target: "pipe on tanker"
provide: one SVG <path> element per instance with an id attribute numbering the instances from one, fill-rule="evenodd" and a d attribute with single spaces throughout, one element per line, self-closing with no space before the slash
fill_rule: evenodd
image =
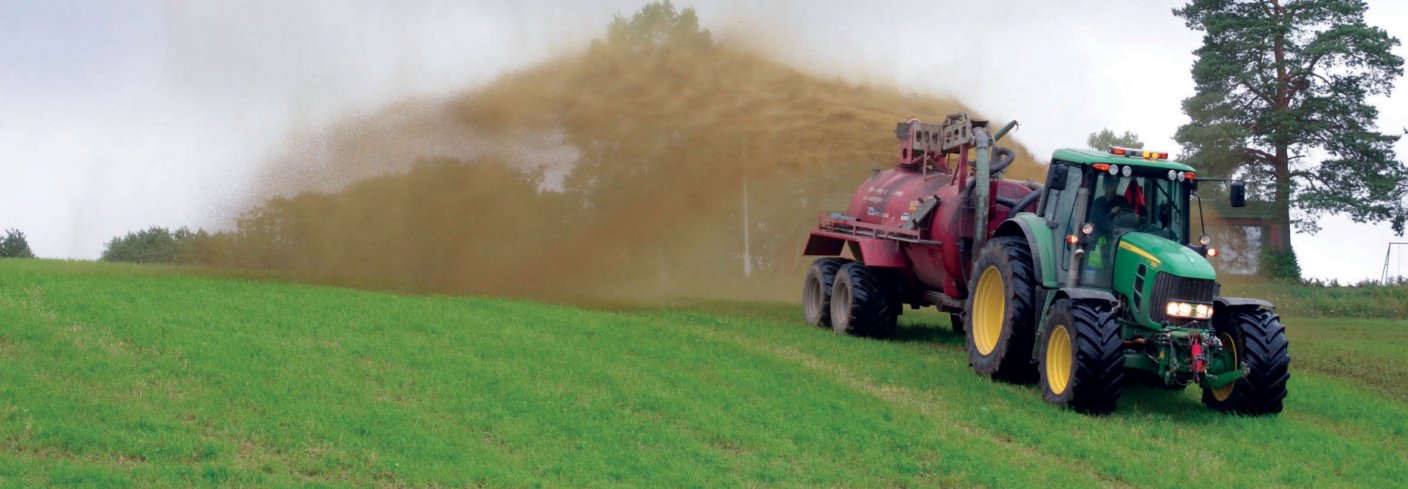
<path id="1" fill-rule="evenodd" d="M 1012 120 L 1001 128 L 1000 128 L 998 132 L 994 134 L 993 141 L 994 143 L 1001 140 L 1007 133 L 1018 126 L 1018 121 Z"/>
<path id="2" fill-rule="evenodd" d="M 991 165 L 992 139 L 985 129 L 975 129 L 973 133 L 973 139 L 976 150 L 976 161 L 973 181 L 981 180 L 981 184 L 975 184 L 974 189 L 976 194 L 973 201 L 975 209 L 975 214 L 973 236 L 974 244 L 972 256 L 975 262 L 982 250 L 985 243 L 988 224 L 989 205 L 988 198 L 991 191 L 991 176 L 993 172 Z"/>

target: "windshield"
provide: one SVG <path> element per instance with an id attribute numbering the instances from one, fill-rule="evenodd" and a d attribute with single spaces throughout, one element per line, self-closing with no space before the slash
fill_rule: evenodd
<path id="1" fill-rule="evenodd" d="M 1188 202 L 1187 187 L 1181 182 L 1169 180 L 1166 175 L 1149 175 L 1115 176 L 1101 172 L 1093 189 L 1088 221 L 1094 225 L 1098 235 L 1116 238 L 1126 232 L 1137 231 L 1156 235 L 1181 243 L 1187 243 L 1188 224 L 1186 207 Z"/>
<path id="2" fill-rule="evenodd" d="M 1187 243 L 1189 194 L 1187 184 L 1167 178 L 1169 173 L 1161 174 L 1140 172 L 1127 175 L 1098 174 L 1092 189 L 1087 221 L 1094 226 L 1093 245 L 1087 256 L 1085 269 L 1082 274 L 1082 283 L 1093 286 L 1109 286 L 1112 278 L 1115 249 L 1119 237 L 1128 232 L 1144 232 L 1180 243 Z"/>

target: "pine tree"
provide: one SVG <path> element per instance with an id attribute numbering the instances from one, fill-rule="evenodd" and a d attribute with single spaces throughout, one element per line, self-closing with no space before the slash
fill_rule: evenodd
<path id="1" fill-rule="evenodd" d="M 1290 226 L 1309 232 L 1319 231 L 1316 221 L 1326 213 L 1344 213 L 1358 222 L 1387 222 L 1401 235 L 1408 217 L 1408 167 L 1396 158 L 1392 147 L 1401 135 L 1382 133 L 1375 128 L 1378 110 L 1366 101 L 1370 96 L 1390 94 L 1395 79 L 1402 75 L 1403 60 L 1390 51 L 1400 43 L 1381 28 L 1364 24 L 1365 3 L 1361 0 L 1193 0 L 1173 14 L 1184 19 L 1188 27 L 1205 33 L 1192 70 L 1197 94 L 1183 101 L 1183 108 L 1192 121 L 1180 127 L 1175 137 L 1184 147 L 1186 158 L 1208 175 L 1230 175 L 1246 179 L 1254 197 L 1273 201 L 1276 212 L 1270 251 L 1290 254 Z"/>

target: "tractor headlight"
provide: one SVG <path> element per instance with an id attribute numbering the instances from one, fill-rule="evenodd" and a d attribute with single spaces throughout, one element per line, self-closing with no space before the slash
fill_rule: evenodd
<path id="1" fill-rule="evenodd" d="M 1166 315 L 1170 317 L 1185 318 L 1201 320 L 1211 319 L 1213 313 L 1213 306 L 1206 304 L 1201 304 L 1177 301 L 1169 301 L 1166 305 Z"/>
<path id="2" fill-rule="evenodd" d="M 1212 240 L 1208 234 L 1203 234 L 1199 239 L 1199 243 L 1203 246 L 1209 246 Z"/>

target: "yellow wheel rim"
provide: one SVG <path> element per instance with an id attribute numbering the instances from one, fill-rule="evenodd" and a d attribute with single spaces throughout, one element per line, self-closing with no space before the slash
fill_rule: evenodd
<path id="1" fill-rule="evenodd" d="M 994 351 L 1000 336 L 1005 315 L 1005 289 L 1001 273 L 996 266 L 989 266 L 982 273 L 974 292 L 973 307 L 970 327 L 973 333 L 974 344 L 981 355 L 989 355 Z"/>
<path id="2" fill-rule="evenodd" d="M 1219 333 L 1218 336 L 1224 346 L 1232 355 L 1234 369 L 1240 368 L 1236 343 L 1229 333 Z M 1214 389 L 1211 391 L 1214 398 L 1220 402 L 1225 402 L 1230 398 L 1235 388 L 1236 382 L 1235 381 L 1220 388 Z"/>
<path id="3" fill-rule="evenodd" d="M 1066 326 L 1057 324 L 1052 331 L 1045 349 L 1046 353 L 1044 364 L 1047 383 L 1053 393 L 1059 395 L 1064 393 L 1069 386 L 1072 373 L 1073 356 L 1070 336 Z"/>

